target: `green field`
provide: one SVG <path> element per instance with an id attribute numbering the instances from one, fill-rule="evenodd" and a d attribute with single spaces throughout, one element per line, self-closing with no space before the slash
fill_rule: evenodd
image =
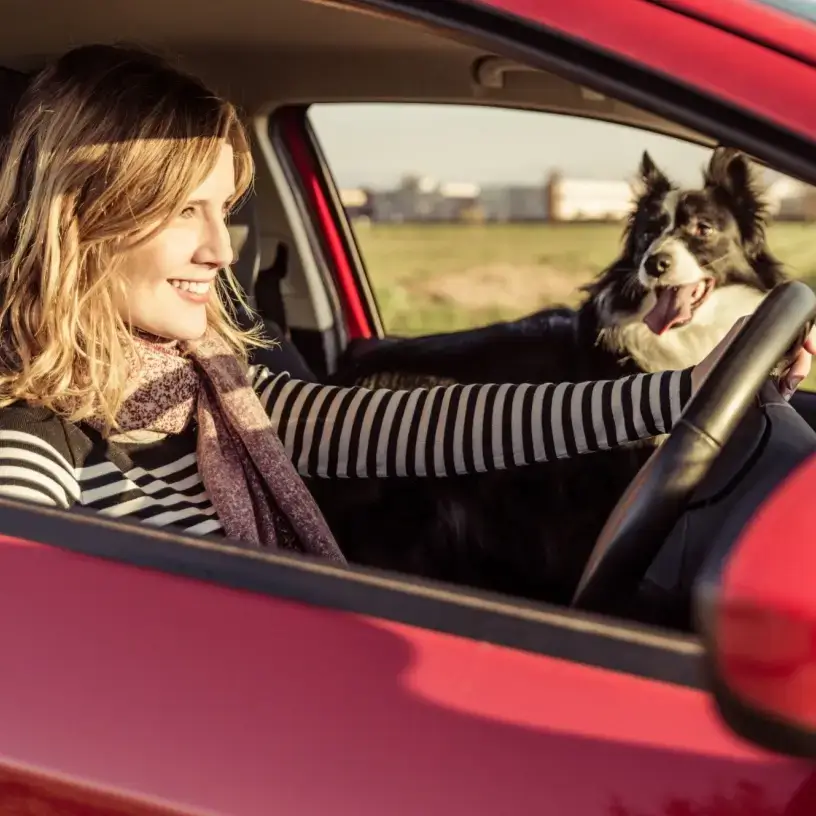
<path id="1" fill-rule="evenodd" d="M 405 225 L 356 224 L 356 233 L 388 332 L 414 335 L 466 328 L 524 315 L 551 304 L 575 304 L 580 296 L 579 288 L 615 259 L 620 248 L 620 227 L 616 225 L 558 224 L 520 225 Z M 816 225 L 781 223 L 773 225 L 769 232 L 770 247 L 786 265 L 789 273 L 816 286 Z M 816 372 L 811 379 L 816 388 Z"/>
<path id="2" fill-rule="evenodd" d="M 580 296 L 579 288 L 617 257 L 620 247 L 620 228 L 616 225 L 549 224 L 537 225 L 403 225 L 357 224 L 356 233 L 388 332 L 416 335 L 482 325 L 493 320 L 517 317 L 551 304 L 574 304 Z M 768 234 L 771 248 L 786 265 L 790 274 L 816 284 L 816 225 L 780 223 L 773 226 Z"/>

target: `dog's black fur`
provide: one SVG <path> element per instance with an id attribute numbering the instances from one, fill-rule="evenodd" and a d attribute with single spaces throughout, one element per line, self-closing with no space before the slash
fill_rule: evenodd
<path id="1" fill-rule="evenodd" d="M 335 383 L 416 388 L 448 381 L 461 383 L 582 381 L 615 378 L 640 371 L 692 365 L 700 360 L 743 312 L 730 314 L 759 299 L 784 278 L 780 265 L 765 246 L 765 213 L 747 159 L 733 150 L 715 150 L 700 190 L 679 192 L 645 153 L 640 170 L 643 188 L 626 225 L 621 256 L 585 288 L 586 297 L 579 309 L 550 308 L 523 319 L 469 331 L 403 340 L 386 340 L 350 349 Z M 651 443 L 498 473 L 439 479 L 401 479 L 311 484 L 344 551 L 351 561 L 557 603 L 568 602 L 602 525 L 629 482 L 651 453 Z M 654 304 L 660 280 L 644 273 L 643 266 L 656 251 L 675 251 L 689 272 L 689 256 L 711 280 L 709 296 L 693 312 L 691 321 L 657 336 L 644 329 L 643 316 Z M 722 317 L 716 331 L 706 324 L 705 336 L 694 343 L 695 326 L 710 299 L 716 297 Z M 684 332 L 688 342 L 674 343 L 674 332 Z"/>

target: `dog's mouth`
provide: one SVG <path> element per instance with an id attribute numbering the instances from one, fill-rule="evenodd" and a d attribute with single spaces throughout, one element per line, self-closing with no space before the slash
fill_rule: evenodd
<path id="1" fill-rule="evenodd" d="M 658 286 L 653 290 L 656 297 L 656 302 L 653 308 L 644 316 L 643 321 L 654 334 L 661 335 L 672 329 L 684 326 L 691 322 L 695 312 L 706 299 L 714 289 L 714 281 L 710 277 L 696 283 L 679 286 Z"/>

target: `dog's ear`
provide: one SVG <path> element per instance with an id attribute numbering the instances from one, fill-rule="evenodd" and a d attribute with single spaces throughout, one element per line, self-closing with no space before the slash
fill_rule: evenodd
<path id="1" fill-rule="evenodd" d="M 718 187 L 728 191 L 737 197 L 743 198 L 747 195 L 759 193 L 759 176 L 757 168 L 744 153 L 737 149 L 729 147 L 719 146 L 714 150 L 705 174 L 706 185 L 710 187 Z"/>
<path id="2" fill-rule="evenodd" d="M 639 174 L 640 178 L 647 190 L 652 190 L 660 192 L 668 192 L 671 187 L 671 184 L 668 178 L 655 164 L 647 150 L 643 152 L 639 169 Z"/>
<path id="3" fill-rule="evenodd" d="M 738 223 L 745 247 L 752 253 L 759 252 L 764 243 L 767 217 L 767 206 L 764 200 L 758 169 L 744 153 L 734 148 L 720 146 L 715 149 L 705 174 L 705 186 L 727 204 Z"/>

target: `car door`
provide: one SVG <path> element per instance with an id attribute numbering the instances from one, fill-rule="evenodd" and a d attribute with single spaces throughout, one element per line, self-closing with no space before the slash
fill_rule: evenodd
<path id="1" fill-rule="evenodd" d="M 47 813 L 402 814 L 540 813 L 621 816 L 692 814 L 805 814 L 813 806 L 814 776 L 809 766 L 759 751 L 739 742 L 718 720 L 699 676 L 700 648 L 696 640 L 507 599 L 355 568 L 345 570 L 299 558 L 274 557 L 79 514 L 48 513 L 2 502 L 0 550 L 0 650 L 4 657 L 0 706 L 0 809 L 10 813 L 23 804 Z"/>
<path id="2" fill-rule="evenodd" d="M 589 77 L 631 100 L 708 131 L 805 178 L 815 179 L 810 161 L 816 124 L 811 112 L 791 111 L 796 96 L 814 91 L 814 72 L 810 66 L 771 44 L 763 44 L 676 9 L 639 0 L 614 5 L 591 1 L 572 5 L 512 0 L 502 2 L 429 4 L 406 2 L 354 2 L 352 6 L 388 11 L 435 26 L 441 31 L 491 44 L 495 50 L 532 61 L 555 52 L 572 76 Z M 637 678 L 627 670 L 615 670 L 615 684 L 629 699 L 614 744 L 603 741 L 600 763 L 590 771 L 578 757 L 590 743 L 577 747 L 572 738 L 586 735 L 585 709 L 565 686 L 547 684 L 547 695 L 553 702 L 544 719 L 558 715 L 559 726 L 548 728 L 555 753 L 537 787 L 541 812 L 640 814 L 663 813 L 792 813 L 815 806 L 812 770 L 806 765 L 754 753 L 757 765 L 746 765 L 745 746 L 734 742 L 722 757 L 728 760 L 709 776 L 705 769 L 714 756 L 701 742 L 691 746 L 682 736 L 686 724 L 680 717 L 654 724 L 638 704 L 646 687 L 672 695 L 666 713 L 680 702 L 665 684 Z M 332 265 L 343 270 L 335 279 L 343 295 L 352 337 L 369 338 L 381 333 L 380 323 L 368 323 L 363 316 L 377 308 L 338 189 L 316 135 L 303 110 L 287 112 L 288 145 L 303 189 L 318 193 L 311 201 L 311 214 L 323 232 L 333 235 Z M 585 801 L 568 782 L 562 788 L 549 773 L 554 764 L 567 775 L 570 754 L 581 767 L 581 778 L 612 795 Z M 592 681 L 591 695 L 605 699 L 590 719 L 613 704 L 606 682 L 613 677 L 595 675 L 579 662 L 569 667 Z M 684 717 L 696 709 L 695 733 L 712 712 L 701 690 L 689 690 Z M 655 775 L 681 773 L 665 790 L 646 792 Z M 706 727 L 706 742 L 713 739 L 720 726 L 715 715 Z M 649 771 L 633 753 L 648 745 Z M 544 647 L 537 664 L 543 667 L 554 654 Z M 704 793 L 696 787 L 699 773 L 707 779 Z M 576 65 L 575 47 L 583 48 L 581 65 Z M 645 730 L 639 737 L 631 728 L 637 722 Z M 767 782 L 753 784 L 765 772 Z M 600 745 L 594 741 L 588 759 Z M 626 756 L 620 766 L 614 757 Z M 568 753 L 560 754 L 559 740 Z M 555 700 L 565 693 L 562 706 Z"/>

